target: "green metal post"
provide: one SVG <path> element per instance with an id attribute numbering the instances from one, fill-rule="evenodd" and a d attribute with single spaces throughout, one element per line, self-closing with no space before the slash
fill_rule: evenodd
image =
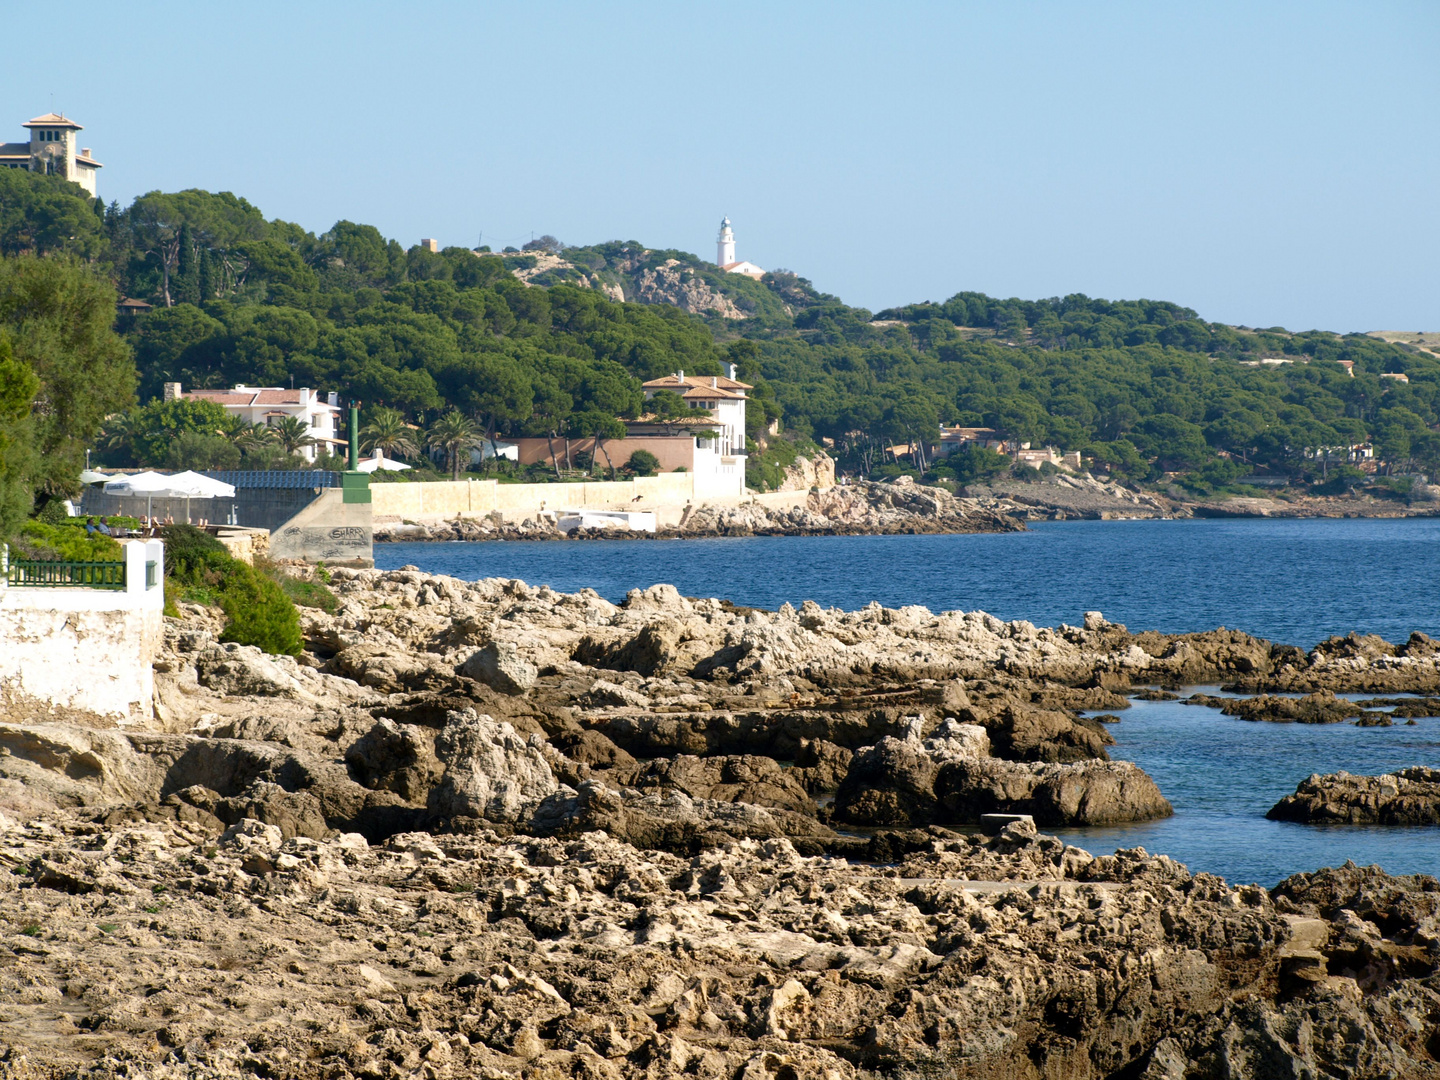
<path id="1" fill-rule="evenodd" d="M 359 404 L 352 401 L 349 411 L 349 454 L 348 467 L 351 472 L 358 470 L 359 458 Z"/>

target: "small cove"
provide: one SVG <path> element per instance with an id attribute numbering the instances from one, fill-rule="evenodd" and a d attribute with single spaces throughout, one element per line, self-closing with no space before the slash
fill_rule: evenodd
<path id="1" fill-rule="evenodd" d="M 587 586 L 616 602 L 630 589 L 667 581 L 689 596 L 714 596 L 770 609 L 810 600 L 851 610 L 876 600 L 886 606 L 923 605 L 933 610 L 981 608 L 1003 619 L 1027 619 L 1038 625 L 1077 624 L 1091 608 L 1133 628 L 1179 633 L 1225 626 L 1308 648 L 1329 635 L 1359 631 L 1401 642 L 1415 629 L 1440 638 L 1440 519 L 1403 520 L 1225 520 L 1044 523 L 1019 534 L 893 537 L 755 538 L 665 541 L 502 542 L 376 545 L 377 565 L 390 570 L 406 564 L 463 578 L 513 577 L 571 592 Z M 1409 765 L 1440 765 L 1440 718 L 1387 728 L 1245 722 L 1214 710 L 1172 702 L 1135 701 L 1112 731 L 1112 757 L 1134 761 L 1152 775 L 1176 809 L 1174 818 L 1135 826 L 1060 830 L 1066 840 L 1098 854 L 1138 845 L 1228 879 L 1272 885 L 1288 874 L 1344 862 L 1377 863 L 1393 873 L 1440 873 L 1440 828 L 1312 827 L 1266 821 L 1265 811 L 1312 772 L 1380 773 Z"/>

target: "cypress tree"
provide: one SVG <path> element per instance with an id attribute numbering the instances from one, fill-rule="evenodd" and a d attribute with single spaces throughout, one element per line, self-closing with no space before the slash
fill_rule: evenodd
<path id="1" fill-rule="evenodd" d="M 172 292 L 176 302 L 196 303 L 199 298 L 198 277 L 195 254 L 195 247 L 192 232 L 188 224 L 181 225 L 178 258 L 171 282 Z"/>
<path id="2" fill-rule="evenodd" d="M 202 248 L 199 253 L 198 286 L 198 299 L 201 304 L 215 297 L 216 291 L 214 276 L 214 258 L 208 248 Z"/>

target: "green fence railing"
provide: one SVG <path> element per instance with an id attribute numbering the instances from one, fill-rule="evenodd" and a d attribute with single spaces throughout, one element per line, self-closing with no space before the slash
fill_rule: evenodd
<path id="1" fill-rule="evenodd" d="M 95 562 L 30 560 L 11 557 L 5 567 L 5 578 L 9 586 L 38 587 L 79 587 L 120 590 L 126 589 L 126 564 L 122 561 L 99 561 Z"/>

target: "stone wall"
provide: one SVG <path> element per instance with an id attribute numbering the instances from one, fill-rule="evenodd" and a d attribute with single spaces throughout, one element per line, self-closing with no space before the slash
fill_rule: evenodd
<path id="1" fill-rule="evenodd" d="M 119 590 L 58 587 L 0 587 L 0 714 L 16 719 L 34 719 L 51 713 L 122 724 L 150 718 L 153 706 L 153 662 L 163 637 L 163 544 L 138 540 L 126 542 L 127 589 Z M 147 575 L 146 563 L 155 562 L 154 576 Z"/>
<path id="2" fill-rule="evenodd" d="M 504 484 L 494 480 L 372 483 L 372 505 L 376 523 L 387 523 L 488 516 L 497 513 L 507 521 L 520 521 L 537 513 L 568 509 L 613 509 L 658 511 L 665 508 L 683 509 L 686 504 L 748 498 L 742 487 L 727 478 L 691 473 L 665 473 L 651 477 L 637 477 L 632 480 L 545 484 Z"/>

